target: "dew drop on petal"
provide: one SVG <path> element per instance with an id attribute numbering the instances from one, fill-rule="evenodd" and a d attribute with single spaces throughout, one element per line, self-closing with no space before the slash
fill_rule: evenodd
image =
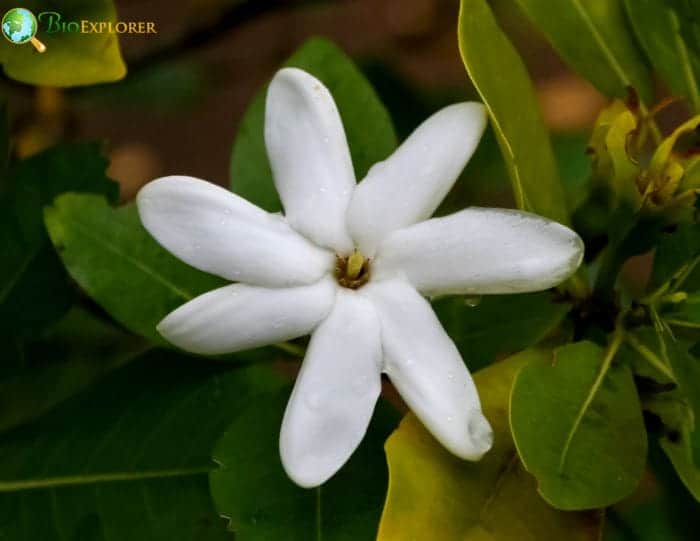
<path id="1" fill-rule="evenodd" d="M 481 412 L 477 411 L 473 411 L 469 417 L 469 420 L 467 424 L 467 430 L 474 446 L 485 452 L 490 449 L 493 443 L 493 430 Z"/>

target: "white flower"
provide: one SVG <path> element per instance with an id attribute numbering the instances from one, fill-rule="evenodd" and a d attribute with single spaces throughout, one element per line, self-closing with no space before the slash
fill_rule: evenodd
<path id="1" fill-rule="evenodd" d="M 268 88 L 264 136 L 274 177 L 285 211 L 284 216 L 268 213 L 223 188 L 194 178 L 175 176 L 154 180 L 140 191 L 137 204 L 145 228 L 168 250 L 188 264 L 238 283 L 203 294 L 170 313 L 157 328 L 168 341 L 186 350 L 206 354 L 232 352 L 313 334 L 285 414 L 280 434 L 280 453 L 286 473 L 305 488 L 322 484 L 342 466 L 362 440 L 381 390 L 380 373 L 385 372 L 411 409 L 446 448 L 463 459 L 478 460 L 492 445 L 492 430 L 482 414 L 477 392 L 464 362 L 423 295 L 516 293 L 550 288 L 570 276 L 580 264 L 583 249 L 580 238 L 570 229 L 532 214 L 510 210 L 470 208 L 443 218 L 429 219 L 452 186 L 475 149 L 487 122 L 484 107 L 477 103 L 462 103 L 446 107 L 429 118 L 385 161 L 375 165 L 357 185 L 341 120 L 330 93 L 318 80 L 299 69 L 279 70 Z"/>

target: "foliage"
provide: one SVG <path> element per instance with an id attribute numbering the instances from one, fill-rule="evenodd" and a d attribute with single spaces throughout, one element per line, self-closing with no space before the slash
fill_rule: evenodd
<path id="1" fill-rule="evenodd" d="M 508 420 L 508 398 L 515 374 L 529 363 L 547 361 L 552 353 L 546 350 L 528 350 L 484 369 L 474 375 L 484 410 L 494 429 L 496 445 L 480 463 L 464 462 L 454 457 L 434 440 L 414 415 L 409 414 L 386 443 L 390 474 L 390 487 L 378 537 L 382 541 L 429 538 L 439 541 L 514 540 L 528 540 L 569 539 L 579 541 L 599 539 L 603 516 L 595 512 L 568 513 L 554 510 L 538 496 L 534 480 L 523 468 L 510 435 Z"/>

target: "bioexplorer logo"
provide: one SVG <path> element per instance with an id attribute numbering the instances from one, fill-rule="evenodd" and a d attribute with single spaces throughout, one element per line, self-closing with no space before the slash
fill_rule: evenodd
<path id="1" fill-rule="evenodd" d="M 46 46 L 36 38 L 38 27 L 37 19 L 31 11 L 25 8 L 18 7 L 8 10 L 3 17 L 1 25 L 2 33 L 11 43 L 18 45 L 29 43 L 33 45 L 38 52 L 42 53 L 46 51 Z"/>
<path id="2" fill-rule="evenodd" d="M 54 11 L 44 11 L 35 16 L 29 9 L 18 7 L 7 10 L 2 19 L 1 30 L 6 39 L 12 43 L 18 45 L 30 43 L 41 53 L 46 52 L 46 47 L 36 36 L 39 29 L 48 34 L 61 33 L 100 34 L 104 33 L 113 34 L 157 34 L 156 24 L 152 21 L 101 21 L 84 19 L 78 20 L 66 20 L 61 13 Z"/>

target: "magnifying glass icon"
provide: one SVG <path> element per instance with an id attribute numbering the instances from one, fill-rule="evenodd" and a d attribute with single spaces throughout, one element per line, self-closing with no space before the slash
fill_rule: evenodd
<path id="1" fill-rule="evenodd" d="M 8 10 L 2 18 L 1 27 L 2 34 L 13 44 L 20 45 L 30 42 L 38 52 L 42 53 L 46 51 L 46 46 L 39 40 L 35 37 L 38 29 L 38 23 L 36 18 L 32 12 L 25 8 L 18 7 Z"/>

